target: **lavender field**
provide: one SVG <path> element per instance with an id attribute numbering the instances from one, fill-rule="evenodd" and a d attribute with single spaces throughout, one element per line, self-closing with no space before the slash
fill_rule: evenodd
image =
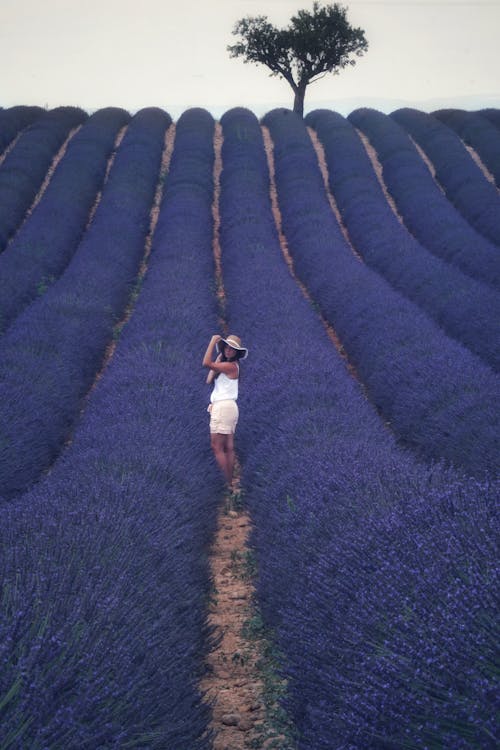
<path id="1" fill-rule="evenodd" d="M 14 107 L 0 112 L 0 750 L 144 749 L 203 750 L 214 747 L 209 708 L 199 688 L 214 635 L 206 623 L 212 585 L 208 560 L 224 486 L 210 451 L 206 409 L 209 393 L 200 361 L 210 336 L 222 328 L 241 336 L 250 353 L 242 374 L 237 446 L 243 498 L 252 520 L 251 548 L 256 564 L 256 602 L 288 688 L 282 705 L 295 727 L 295 750 L 491 749 L 498 747 L 498 524 L 500 428 L 500 112 L 398 110 L 390 115 L 363 108 L 345 118 L 330 110 L 316 110 L 302 120 L 289 110 L 270 111 L 260 122 L 247 108 L 229 110 L 217 123 L 206 110 L 190 108 L 174 123 L 166 110 L 151 107 L 134 114 L 112 107 L 89 114 L 77 108 Z"/>

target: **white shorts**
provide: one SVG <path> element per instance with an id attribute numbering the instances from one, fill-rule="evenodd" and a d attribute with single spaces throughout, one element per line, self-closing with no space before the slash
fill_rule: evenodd
<path id="1" fill-rule="evenodd" d="M 234 434 L 238 420 L 239 413 L 237 404 L 235 400 L 229 399 L 214 402 L 209 406 L 210 418 L 210 433 L 223 434 Z"/>

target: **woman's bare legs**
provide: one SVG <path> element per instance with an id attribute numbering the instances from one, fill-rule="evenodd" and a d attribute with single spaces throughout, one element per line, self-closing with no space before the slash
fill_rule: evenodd
<path id="1" fill-rule="evenodd" d="M 228 485 L 230 486 L 233 478 L 234 462 L 234 434 L 227 434 L 211 433 L 211 446 L 213 450 L 215 458 L 226 479 Z"/>

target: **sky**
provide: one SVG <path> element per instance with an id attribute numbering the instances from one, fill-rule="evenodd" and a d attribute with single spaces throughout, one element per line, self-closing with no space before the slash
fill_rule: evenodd
<path id="1" fill-rule="evenodd" d="M 0 106 L 7 107 L 23 104 L 46 106 L 77 105 L 90 112 L 105 106 L 120 106 L 133 113 L 146 106 L 160 106 L 176 119 L 187 107 L 206 107 L 216 118 L 233 106 L 245 106 L 261 116 L 275 107 L 293 107 L 292 90 L 284 80 L 270 76 L 267 68 L 229 57 L 226 46 L 237 41 L 232 31 L 237 20 L 246 16 L 264 15 L 277 27 L 285 27 L 296 10 L 313 7 L 310 0 L 61 0 L 0 0 Z M 363 105 L 388 113 L 403 105 L 430 111 L 444 107 L 475 109 L 500 106 L 500 69 L 498 47 L 500 23 L 500 0 L 345 0 L 348 22 L 365 30 L 369 51 L 352 66 L 308 86 L 304 112 L 323 106 L 346 114 Z"/>

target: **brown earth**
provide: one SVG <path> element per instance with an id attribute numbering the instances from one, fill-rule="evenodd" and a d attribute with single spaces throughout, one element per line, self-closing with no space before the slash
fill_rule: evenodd
<path id="1" fill-rule="evenodd" d="M 22 134 L 21 130 L 16 136 L 6 147 L 4 151 L 0 154 L 0 167 L 4 161 L 9 153 L 10 153 L 17 143 Z"/>
<path id="2" fill-rule="evenodd" d="M 485 177 L 497 190 L 500 194 L 500 190 L 497 186 L 494 177 L 482 160 L 478 153 L 470 146 L 464 143 L 464 145 L 469 154 L 480 169 Z"/>
<path id="3" fill-rule="evenodd" d="M 31 206 L 27 210 L 25 215 L 22 221 L 17 228 L 15 232 L 9 239 L 9 243 L 12 242 L 26 221 L 31 215 L 35 207 L 37 206 L 46 190 L 59 163 L 65 154 L 70 141 L 82 126 L 80 125 L 72 129 L 55 155 L 48 169 L 44 179 L 32 202 Z M 14 146 L 21 135 L 21 132 L 14 141 L 10 144 L 4 153 L 0 158 L 0 166 L 7 155 Z"/>
<path id="4" fill-rule="evenodd" d="M 148 232 L 145 242 L 145 248 L 137 279 L 138 286 L 147 271 L 147 263 L 151 248 L 154 233 L 158 219 L 163 190 L 164 178 L 168 170 L 175 137 L 175 125 L 171 124 L 166 132 L 159 177 L 150 214 L 150 223 Z M 81 415 L 85 410 L 88 399 L 107 368 L 116 348 L 117 340 L 116 335 L 110 341 L 105 351 L 100 369 L 96 374 L 92 384 L 84 397 L 80 411 Z M 130 317 L 133 311 L 135 299 L 133 294 L 121 319 L 115 326 L 115 334 L 119 333 Z M 109 160 L 106 172 L 106 179 L 109 174 L 116 148 Z M 67 436 L 64 445 L 69 446 L 72 441 L 72 433 Z M 94 216 L 102 191 L 101 190 L 92 210 Z M 119 142 L 123 139 L 124 129 L 119 135 Z"/>
<path id="5" fill-rule="evenodd" d="M 381 188 L 387 201 L 393 212 L 403 226 L 404 224 L 404 220 L 399 212 L 395 202 L 386 185 L 383 174 L 383 169 L 378 156 L 377 152 L 366 135 L 358 129 L 355 129 L 364 147 L 375 173 Z"/>
<path id="6" fill-rule="evenodd" d="M 101 189 L 97 194 L 93 205 L 90 210 L 86 226 L 85 231 L 89 228 L 101 199 L 103 190 L 105 186 L 115 159 L 118 148 L 123 139 L 128 126 L 124 125 L 118 132 L 114 143 L 113 150 L 108 160 L 105 175 Z"/>
<path id="7" fill-rule="evenodd" d="M 254 603 L 255 592 L 248 539 L 251 528 L 251 519 L 248 512 L 242 505 L 238 466 L 236 466 L 232 490 L 223 500 L 219 513 L 216 533 L 210 555 L 210 565 L 214 594 L 209 613 L 208 622 L 215 632 L 215 645 L 207 659 L 207 672 L 199 687 L 212 709 L 211 729 L 214 734 L 214 750 L 244 750 L 248 748 L 282 748 L 291 747 L 272 719 L 272 702 L 264 698 L 265 688 L 263 676 L 265 643 L 259 634 L 250 634 L 251 624 L 257 613 Z M 214 226 L 213 245 L 220 330 L 227 336 L 227 322 L 225 318 L 225 297 L 219 236 L 220 218 L 219 205 L 222 164 L 221 153 L 223 139 L 221 125 L 216 123 L 214 135 L 214 188 L 213 211 Z"/>
<path id="8" fill-rule="evenodd" d="M 163 193 L 164 179 L 168 171 L 175 140 L 175 125 L 171 124 L 165 134 L 164 146 L 162 156 L 159 176 L 152 207 L 150 213 L 150 223 L 145 242 L 144 254 L 139 269 L 136 286 L 139 286 L 147 271 L 148 265 L 148 259 L 151 251 L 152 241 L 159 215 L 161 202 Z M 96 375 L 94 382 L 87 395 L 88 396 L 102 376 L 116 348 L 117 339 L 113 337 L 106 349 L 100 371 Z M 136 295 L 133 295 L 121 319 L 115 326 L 115 334 L 119 333 L 130 317 L 133 311 Z M 116 150 L 124 137 L 126 127 L 120 130 L 115 143 L 115 149 L 108 162 L 105 180 L 106 182 L 116 154 Z M 90 216 L 93 217 L 102 194 L 102 189 L 96 198 L 96 200 Z M 89 225 L 91 220 L 89 217 Z"/>
<path id="9" fill-rule="evenodd" d="M 219 511 L 216 533 L 210 555 L 210 563 L 213 591 L 208 620 L 215 633 L 215 645 L 207 659 L 207 672 L 199 686 L 212 710 L 211 730 L 214 734 L 213 750 L 245 750 L 252 748 L 291 750 L 293 744 L 270 719 L 269 703 L 264 696 L 263 666 L 265 643 L 261 638 L 249 635 L 248 625 L 257 614 L 248 540 L 251 529 L 251 518 L 242 505 L 237 469 L 231 492 L 224 497 Z M 221 330 L 227 333 L 224 311 L 225 296 L 222 275 L 221 252 L 218 237 L 220 224 L 219 209 L 222 133 L 221 125 L 216 124 L 214 139 L 215 158 L 213 215 L 214 219 L 214 255 L 217 297 L 219 302 Z M 295 274 L 292 259 L 283 230 L 274 175 L 273 145 L 268 129 L 262 129 L 270 176 L 270 198 L 283 256 L 293 277 L 307 299 L 311 301 L 308 291 Z M 139 282 L 147 271 L 147 262 L 159 213 L 164 177 L 168 171 L 175 140 L 175 124 L 167 129 L 159 180 L 151 212 L 150 228 L 145 243 L 145 251 L 138 278 Z M 362 262 L 362 258 L 353 247 L 328 183 L 328 171 L 323 149 L 313 130 L 308 129 L 318 160 L 331 208 L 355 257 Z M 332 326 L 320 315 L 328 336 L 346 363 L 351 375 L 359 381 L 355 368 L 348 360 L 339 338 Z M 390 204 L 395 207 L 383 183 L 381 167 L 375 152 L 367 140 L 361 136 Z M 56 156 L 36 200 L 40 198 L 77 127 L 70 135 Z M 95 382 L 100 378 L 113 354 L 116 345 L 113 340 L 109 346 Z M 106 180 L 118 147 L 126 130 L 126 126 L 118 133 L 113 153 L 108 162 Z M 133 299 L 116 329 L 121 329 L 133 310 Z M 99 192 L 89 218 L 90 225 L 101 196 Z M 432 165 L 418 148 L 434 177 Z"/>
<path id="10" fill-rule="evenodd" d="M 227 497 L 219 513 L 217 530 L 210 556 L 210 565 L 214 591 L 208 621 L 215 631 L 217 641 L 207 660 L 208 672 L 199 687 L 212 707 L 211 729 L 215 732 L 214 750 L 242 750 L 249 747 L 249 743 L 263 735 L 265 714 L 262 698 L 263 686 L 257 664 L 259 657 L 258 643 L 245 637 L 243 633 L 245 623 L 251 619 L 254 588 L 250 577 L 245 574 L 245 561 L 248 550 L 247 542 L 251 524 L 249 514 Z M 259 744 L 252 744 L 253 748 L 264 746 Z"/>
<path id="11" fill-rule="evenodd" d="M 272 210 L 279 238 L 282 253 L 292 276 L 307 300 L 312 304 L 312 299 L 306 287 L 300 280 L 295 273 L 293 261 L 282 226 L 282 219 L 279 205 L 276 185 L 273 152 L 273 143 L 268 128 L 263 125 L 262 130 L 266 155 L 268 164 L 270 180 L 270 194 Z M 328 185 L 328 172 L 323 150 L 316 137 L 312 142 L 317 154 L 318 164 L 322 173 L 326 191 L 333 211 L 343 231 L 345 237 L 355 257 L 362 262 L 361 256 L 356 251 L 352 245 L 340 217 L 340 213 Z M 330 340 L 345 363 L 350 373 L 361 385 L 361 381 L 353 364 L 348 358 L 339 336 L 330 323 L 318 312 L 319 317 Z"/>
<path id="12" fill-rule="evenodd" d="M 249 514 L 227 497 L 219 512 L 216 535 L 210 555 L 210 565 L 214 596 L 207 621 L 215 629 L 216 645 L 207 658 L 207 673 L 199 687 L 212 707 L 211 728 L 215 735 L 214 750 L 238 750 L 245 748 L 245 743 L 257 723 L 262 723 L 263 713 L 261 698 L 262 687 L 256 667 L 258 657 L 252 645 L 242 637 L 243 624 L 251 617 L 250 605 L 254 591 L 250 578 L 240 575 L 240 565 L 248 550 L 247 543 L 250 526 Z M 213 170 L 214 192 L 212 211 L 214 224 L 213 235 L 213 248 L 220 331 L 226 336 L 228 332 L 224 313 L 225 297 L 222 272 L 221 249 L 219 240 L 220 218 L 219 206 L 222 163 L 221 153 L 223 138 L 221 125 L 216 122 L 214 134 L 214 166 Z M 234 493 L 238 484 L 236 479 Z"/>

